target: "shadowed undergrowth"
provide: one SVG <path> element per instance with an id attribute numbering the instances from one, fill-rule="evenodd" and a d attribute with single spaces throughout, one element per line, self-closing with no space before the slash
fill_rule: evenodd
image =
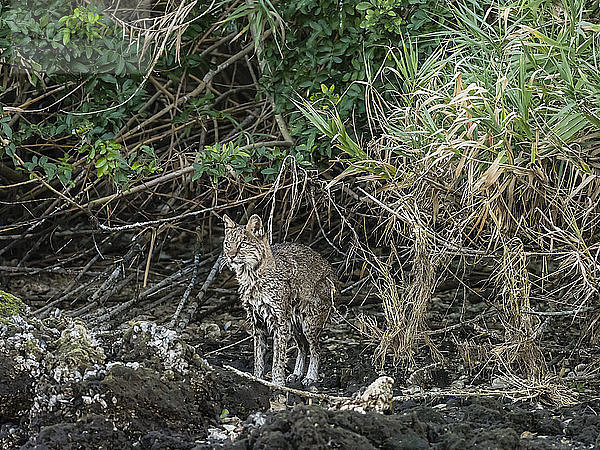
<path id="1" fill-rule="evenodd" d="M 426 307 L 439 280 L 456 277 L 457 261 L 461 267 L 487 266 L 495 299 L 489 299 L 504 328 L 504 342 L 492 347 L 492 358 L 500 370 L 538 378 L 548 376 L 538 342 L 553 315 L 574 315 L 598 304 L 598 256 L 600 249 L 597 231 L 600 191 L 598 150 L 600 142 L 600 96 L 597 61 L 600 30 L 583 2 L 523 3 L 500 7 L 452 6 L 453 19 L 443 35 L 443 46 L 424 59 L 415 45 L 407 41 L 399 48 L 389 48 L 384 63 L 372 69 L 365 96 L 372 138 L 362 145 L 350 138 L 346 128 L 350 125 L 328 105 L 298 103 L 306 117 L 345 154 L 346 172 L 334 181 L 343 184 L 349 175 L 365 180 L 356 191 L 363 204 L 362 212 L 378 217 L 377 244 L 391 248 L 388 259 L 381 261 L 379 249 L 356 243 L 369 258 L 385 312 L 385 324 L 367 326 L 380 344 L 376 355 L 382 359 L 391 349 L 394 355 L 410 359 L 424 335 Z M 384 83 L 395 85 L 394 91 L 376 88 Z M 402 268 L 409 261 L 412 269 L 408 275 Z M 581 336 L 594 337 L 590 327 Z"/>
<path id="2" fill-rule="evenodd" d="M 600 28 L 591 2 L 517 2 L 501 5 L 430 2 L 417 11 L 411 1 L 390 3 L 340 2 L 338 17 L 320 17 L 328 2 L 273 5 L 270 1 L 161 4 L 143 21 L 98 18 L 71 11 L 61 2 L 50 18 L 18 8 L 1 14 L 4 32 L 20 19 L 41 42 L 96 57 L 94 42 L 112 42 L 120 32 L 130 41 L 128 58 L 106 62 L 117 66 L 115 73 L 64 73 L 27 60 L 23 54 L 2 56 L 14 66 L 3 65 L 0 166 L 0 255 L 6 276 L 47 274 L 71 277 L 60 291 L 43 298 L 35 313 L 45 318 L 56 306 L 106 329 L 118 328 L 132 318 L 134 308 L 151 309 L 173 301 L 179 306 L 168 322 L 183 331 L 209 301 L 213 312 L 232 305 L 206 294 L 219 269 L 220 214 L 225 210 L 241 223 L 253 213 L 261 214 L 274 241 L 297 240 L 312 244 L 327 256 L 348 288 L 350 308 L 368 300 L 381 302 L 384 316 L 350 316 L 375 345 L 374 359 L 382 365 L 388 356 L 413 364 L 424 344 L 431 359 L 443 362 L 447 333 L 432 328 L 427 315 L 440 284 L 452 282 L 463 299 L 487 302 L 477 338 L 461 335 L 454 342 L 470 374 L 488 369 L 521 386 L 541 386 L 553 377 L 542 340 L 561 326 L 559 319 L 585 319 L 577 346 L 586 346 L 597 337 L 598 319 L 600 156 Z M 444 326 L 459 331 L 468 320 L 463 315 Z M 148 72 L 140 69 L 143 57 L 151 59 Z M 0 45 L 9 46 L 6 32 Z"/>

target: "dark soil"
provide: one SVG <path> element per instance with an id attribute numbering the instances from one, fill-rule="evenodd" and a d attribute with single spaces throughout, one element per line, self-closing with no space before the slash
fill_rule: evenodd
<path id="1" fill-rule="evenodd" d="M 331 410 L 327 404 L 288 395 L 285 410 L 272 410 L 273 391 L 223 368 L 227 364 L 246 372 L 252 372 L 252 344 L 248 337 L 245 314 L 235 299 L 235 284 L 223 273 L 217 283 L 222 291 L 203 305 L 185 331 L 177 335 L 163 326 L 171 316 L 177 304 L 157 304 L 152 310 L 141 307 L 130 312 L 127 325 L 103 335 L 101 330 L 86 329 L 86 322 L 73 321 L 63 314 L 40 321 L 26 314 L 9 326 L 0 322 L 3 341 L 0 345 L 0 448 L 87 449 L 141 448 L 158 449 L 255 448 L 259 449 L 370 448 L 510 449 L 517 448 L 600 448 L 600 403 L 594 381 L 569 381 L 565 374 L 575 374 L 594 360 L 593 353 L 574 353 L 569 346 L 575 340 L 577 324 L 566 323 L 562 333 L 552 337 L 557 343 L 548 358 L 550 370 L 565 376 L 563 384 L 577 394 L 578 404 L 562 408 L 543 395 L 515 402 L 515 396 L 463 397 L 444 395 L 449 390 L 459 391 L 462 386 L 486 388 L 493 384 L 498 371 L 474 359 L 465 361 L 461 341 L 479 345 L 476 329 L 466 327 L 434 338 L 443 361 L 437 364 L 427 346 L 419 349 L 412 366 L 389 361 L 381 368 L 372 359 L 375 344 L 358 333 L 356 317 L 360 312 L 381 319 L 379 304 L 356 305 L 347 300 L 351 312 L 344 320 L 336 315 L 325 336 L 319 391 L 338 396 L 350 396 L 383 374 L 395 377 L 394 394 L 428 393 L 427 398 L 395 402 L 392 414 Z M 435 329 L 482 314 L 487 304 L 444 295 L 435 298 L 427 322 Z M 35 308 L 56 292 L 53 278 L 42 274 L 26 281 L 13 276 L 9 288 Z M 478 351 L 486 357 L 483 344 Z M 29 299 L 27 292 L 37 293 Z"/>
<path id="2" fill-rule="evenodd" d="M 302 448 L 348 448 L 421 449 L 428 448 L 461 449 L 469 448 L 506 449 L 597 448 L 600 444 L 598 421 L 595 414 L 600 408 L 587 405 L 549 410 L 538 405 L 516 404 L 493 399 L 471 399 L 461 400 L 446 398 L 444 403 L 418 405 L 407 403 L 398 405 L 393 414 L 387 416 L 372 412 L 362 414 L 350 411 L 329 411 L 316 406 L 296 406 L 292 410 L 271 414 L 264 425 L 257 427 L 249 420 L 242 438 L 224 447 L 237 449 L 250 448 L 264 449 L 275 448 L 289 449 Z"/>

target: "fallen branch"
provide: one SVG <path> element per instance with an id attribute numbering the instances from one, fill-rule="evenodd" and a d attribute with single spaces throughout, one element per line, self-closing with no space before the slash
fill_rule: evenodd
<path id="1" fill-rule="evenodd" d="M 59 297 L 43 306 L 33 312 L 34 315 L 38 315 L 44 313 L 52 307 L 57 304 L 63 301 L 63 300 L 68 293 L 73 292 L 73 288 L 76 283 L 89 269 L 101 256 L 98 252 L 84 267 L 77 277 L 68 284 L 66 288 L 64 288 Z"/>
<path id="2" fill-rule="evenodd" d="M 111 227 L 97 223 L 98 228 L 103 231 L 108 232 L 122 231 L 145 227 L 165 223 L 172 223 L 186 218 L 193 217 L 210 212 L 218 211 L 235 207 L 241 204 L 246 204 L 252 201 L 266 196 L 272 192 L 269 189 L 264 192 L 252 196 L 221 205 L 205 208 L 195 211 L 190 211 L 179 215 L 166 218 L 136 223 L 115 227 Z M 282 187 L 281 189 L 290 187 L 296 184 L 300 183 L 300 181 L 296 181 Z M 112 200 L 112 198 L 105 197 L 104 199 Z"/>
<path id="3" fill-rule="evenodd" d="M 342 401 L 348 401 L 352 399 L 349 397 L 345 397 L 333 396 L 328 394 L 311 392 L 278 385 L 268 381 L 259 378 L 228 365 L 224 365 L 223 368 L 233 372 L 238 375 L 262 384 L 274 390 L 282 391 L 294 394 L 303 397 L 337 402 Z"/>
<path id="4" fill-rule="evenodd" d="M 220 348 L 211 351 L 203 354 L 204 358 L 210 355 L 215 354 L 220 352 L 238 345 L 251 339 L 252 339 L 252 336 L 248 336 L 238 341 Z M 198 347 L 194 347 L 195 349 Z"/>
<path id="5" fill-rule="evenodd" d="M 137 276 L 137 272 L 133 272 L 122 280 L 112 288 L 106 291 L 104 295 L 100 299 L 81 308 L 73 313 L 72 314 L 73 317 L 81 316 L 97 305 L 103 305 L 108 298 L 119 292 Z M 98 313 L 92 312 L 86 316 L 86 320 L 92 320 L 93 316 Z M 77 313 L 77 316 L 74 314 Z"/>
<path id="6" fill-rule="evenodd" d="M 54 266 L 55 267 L 37 268 L 15 267 L 13 266 L 0 266 L 0 272 L 12 273 L 19 274 L 30 274 L 49 273 L 75 275 L 79 273 L 79 271 L 74 269 L 66 269 L 62 267 Z M 86 273 L 87 276 L 97 276 L 103 273 L 95 271 L 91 271 Z"/>
<path id="7" fill-rule="evenodd" d="M 221 265 L 222 258 L 220 255 L 216 260 L 213 266 L 199 292 L 192 303 L 191 303 L 183 316 L 178 324 L 177 329 L 180 332 L 186 328 L 190 321 L 194 316 L 198 307 L 202 302 L 206 293 L 216 274 L 218 270 Z"/>
<path id="8" fill-rule="evenodd" d="M 523 313 L 532 315 L 543 316 L 564 316 L 577 315 L 581 313 L 593 311 L 600 309 L 597 307 L 581 307 L 576 309 L 563 311 L 550 311 L 544 312 L 542 311 L 524 310 Z"/>
<path id="9" fill-rule="evenodd" d="M 196 283 L 198 272 L 200 265 L 200 247 L 198 239 L 195 245 L 195 249 L 193 269 L 192 276 L 175 312 L 168 326 L 171 330 L 175 325 L 180 315 L 191 292 Z"/>
<path id="10" fill-rule="evenodd" d="M 96 305 L 102 304 L 115 292 L 121 289 L 135 276 L 135 272 L 129 276 L 121 283 L 117 283 L 118 279 L 125 271 L 125 265 L 129 264 L 142 250 L 142 246 L 140 242 L 143 238 L 137 237 L 133 242 L 130 248 L 121 261 L 116 264 L 112 272 L 102 284 L 94 293 L 87 304 L 79 309 L 70 313 L 71 317 L 76 317 L 80 316 Z"/>

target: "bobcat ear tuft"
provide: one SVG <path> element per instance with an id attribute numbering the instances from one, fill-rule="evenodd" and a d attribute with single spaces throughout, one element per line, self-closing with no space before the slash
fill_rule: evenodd
<path id="1" fill-rule="evenodd" d="M 262 238 L 264 235 L 263 224 L 261 219 L 258 215 L 254 214 L 249 219 L 246 228 L 247 232 L 248 231 L 258 238 Z"/>
<path id="2" fill-rule="evenodd" d="M 223 219 L 224 223 L 226 228 L 232 228 L 236 226 L 235 222 L 226 214 L 224 214 Z"/>

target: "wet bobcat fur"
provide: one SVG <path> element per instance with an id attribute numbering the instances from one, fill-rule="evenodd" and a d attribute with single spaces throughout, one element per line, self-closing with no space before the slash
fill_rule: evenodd
<path id="1" fill-rule="evenodd" d="M 298 350 L 294 372 L 288 377 L 288 381 L 294 381 L 304 376 L 305 364 L 308 355 L 309 362 L 306 374 L 302 381 L 305 386 L 317 381 L 320 350 L 320 338 L 324 325 L 330 314 L 334 299 L 337 295 L 335 275 L 330 264 L 315 251 L 301 244 L 287 243 L 270 245 L 260 217 L 256 215 L 251 216 L 246 226 L 238 225 L 225 214 L 224 219 L 225 226 L 224 255 L 228 264 L 235 273 L 239 286 L 240 297 L 251 323 L 254 342 L 254 375 L 263 378 L 265 370 L 265 356 L 268 336 L 273 335 L 273 355 L 272 382 L 284 386 L 287 343 L 290 333 L 296 342 Z"/>

